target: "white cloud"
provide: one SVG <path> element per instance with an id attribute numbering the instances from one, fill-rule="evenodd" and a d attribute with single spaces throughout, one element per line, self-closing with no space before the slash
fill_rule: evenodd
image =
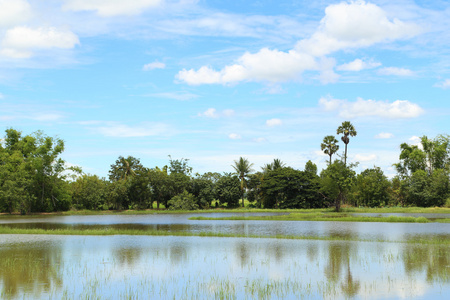
<path id="1" fill-rule="evenodd" d="M 443 89 L 447 89 L 450 88 L 450 79 L 447 79 L 442 82 L 436 84 L 433 86 L 438 87 Z"/>
<path id="2" fill-rule="evenodd" d="M 414 72 L 408 69 L 403 68 L 391 67 L 387 67 L 379 70 L 378 73 L 381 75 L 385 75 L 404 76 L 414 76 L 415 74 Z"/>
<path id="3" fill-rule="evenodd" d="M 229 138 L 234 140 L 239 139 L 241 139 L 241 136 L 239 134 L 235 133 L 232 133 L 228 135 Z"/>
<path id="4" fill-rule="evenodd" d="M 313 57 L 292 50 L 288 52 L 273 50 L 266 48 L 262 48 L 259 52 L 252 54 L 247 52 L 238 59 L 237 64 L 227 66 L 221 70 L 217 71 L 207 66 L 203 66 L 197 71 L 193 69 L 188 70 L 184 69 L 177 74 L 177 79 L 185 82 L 190 85 L 209 84 L 230 84 L 242 81 L 260 81 L 277 82 L 289 80 L 297 77 L 302 72 L 306 70 L 317 69 L 317 64 Z"/>
<path id="5" fill-rule="evenodd" d="M 356 154 L 354 157 L 355 160 L 359 162 L 364 162 L 373 161 L 377 159 L 377 155 L 373 154 L 364 155 L 360 154 Z"/>
<path id="6" fill-rule="evenodd" d="M 345 71 L 362 71 L 360 70 L 375 68 L 381 65 L 381 63 L 372 61 L 364 61 L 360 59 L 355 59 L 354 61 L 344 64 L 338 66 L 336 70 Z"/>
<path id="7" fill-rule="evenodd" d="M 275 119 L 270 119 L 266 121 L 266 125 L 271 127 L 276 126 L 282 125 L 282 121 L 280 119 L 274 118 Z"/>
<path id="8" fill-rule="evenodd" d="M 393 102 L 370 100 L 366 100 L 359 98 L 354 103 L 346 100 L 334 99 L 330 97 L 322 97 L 319 101 L 319 105 L 326 111 L 337 111 L 340 117 L 346 118 L 350 118 L 371 116 L 395 119 L 402 118 L 412 118 L 417 117 L 424 113 L 424 110 L 419 106 L 406 100 L 397 100 Z"/>
<path id="9" fill-rule="evenodd" d="M 29 20 L 32 15 L 31 5 L 25 0 L 0 0 L 0 28 L 6 28 L 17 25 L 21 24 Z"/>
<path id="10" fill-rule="evenodd" d="M 111 122 L 103 126 L 98 127 L 93 129 L 103 135 L 111 137 L 141 137 L 152 136 L 165 135 L 169 132 L 169 128 L 166 124 L 160 123 L 144 123 L 139 126 L 130 126 Z"/>
<path id="11" fill-rule="evenodd" d="M 274 49 L 263 48 L 257 53 L 246 53 L 237 59 L 236 63 L 226 66 L 220 70 L 216 70 L 208 66 L 201 67 L 197 70 L 192 69 L 188 70 L 184 69 L 177 74 L 176 78 L 190 85 L 211 84 L 230 84 L 245 81 L 280 82 L 298 79 L 303 72 L 309 70 L 321 72 L 320 79 L 323 83 L 335 82 L 339 76 L 333 72 L 334 63 L 317 61 L 317 59 L 336 51 L 344 49 L 364 47 L 370 46 L 376 43 L 411 37 L 419 33 L 419 28 L 415 25 L 402 22 L 396 19 L 390 21 L 383 10 L 379 6 L 361 1 L 348 3 L 343 3 L 328 6 L 325 11 L 325 16 L 321 21 L 320 26 L 310 38 L 299 41 L 294 49 L 285 52 Z"/>
<path id="12" fill-rule="evenodd" d="M 7 30 L 7 31 L 1 43 L 2 48 L 0 52 L 2 55 L 17 58 L 30 58 L 33 54 L 33 50 L 54 48 L 69 49 L 75 47 L 75 45 L 79 44 L 79 39 L 75 34 L 67 30 L 60 30 L 53 27 L 42 27 L 34 29 L 29 27 L 21 26 L 22 27 L 17 27 Z"/>
<path id="13" fill-rule="evenodd" d="M 157 69 L 163 69 L 167 66 L 165 64 L 157 61 L 151 63 L 143 65 L 143 70 L 146 71 Z"/>
<path id="14" fill-rule="evenodd" d="M 235 111 L 231 109 L 226 109 L 221 112 L 219 112 L 214 108 L 208 108 L 205 112 L 197 114 L 200 116 L 211 118 L 228 117 L 232 117 L 235 113 Z"/>
<path id="15" fill-rule="evenodd" d="M 63 7 L 64 10 L 79 11 L 96 11 L 99 16 L 105 17 L 109 17 L 121 15 L 136 15 L 142 13 L 143 10 L 153 7 L 159 6 L 162 2 L 162 0 L 134 0 L 130 1 L 118 0 L 65 0 Z"/>
<path id="16" fill-rule="evenodd" d="M 378 134 L 374 137 L 377 139 L 389 139 L 394 137 L 395 136 L 391 133 L 387 133 L 383 132 Z"/>
<path id="17" fill-rule="evenodd" d="M 385 12 L 381 8 L 374 4 L 361 1 L 353 1 L 349 3 L 342 2 L 338 4 L 328 6 L 325 11 L 325 17 L 321 20 L 319 28 L 309 39 L 303 40 L 297 44 L 296 49 L 310 54 L 314 56 L 323 56 L 339 50 L 353 48 L 367 47 L 379 42 L 390 41 L 403 38 L 408 38 L 416 35 L 420 32 L 420 28 L 413 24 L 405 23 L 397 19 L 389 20 Z"/>

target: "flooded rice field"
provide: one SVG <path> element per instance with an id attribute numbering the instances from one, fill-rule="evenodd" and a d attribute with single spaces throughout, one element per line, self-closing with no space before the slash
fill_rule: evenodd
<path id="1" fill-rule="evenodd" d="M 240 234 L 318 236 L 325 240 L 294 240 L 266 238 L 230 238 L 183 236 L 129 236 L 125 235 L 105 236 L 17 235 L 10 234 L 0 235 L 0 298 L 11 299 L 258 299 L 339 299 L 343 298 L 366 299 L 396 299 L 400 298 L 447 299 L 450 294 L 450 244 L 423 243 L 423 236 L 450 239 L 450 224 L 432 223 L 423 224 L 284 221 L 190 221 L 191 215 L 108 215 L 101 216 L 0 217 L 0 226 L 16 226 L 22 228 L 86 228 L 111 226 L 141 229 L 198 232 L 223 232 Z M 355 238 L 362 241 L 326 240 L 336 235 Z"/>

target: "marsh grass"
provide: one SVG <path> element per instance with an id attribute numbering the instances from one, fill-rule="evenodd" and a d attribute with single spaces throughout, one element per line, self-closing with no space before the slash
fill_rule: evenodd
<path id="1" fill-rule="evenodd" d="M 132 235 L 147 236 L 166 236 L 195 237 L 209 237 L 232 238 L 276 239 L 297 240 L 313 240 L 336 241 L 374 242 L 389 243 L 395 242 L 402 243 L 410 243 L 433 244 L 450 245 L 450 241 L 446 236 L 442 237 L 438 236 L 429 238 L 425 237 L 397 241 L 378 239 L 362 239 L 355 236 L 345 236 L 340 235 L 330 236 L 314 236 L 280 235 L 251 235 L 230 233 L 210 232 L 190 232 L 179 231 L 173 232 L 169 231 L 149 230 L 112 229 L 89 229 L 85 230 L 71 229 L 31 229 L 13 228 L 6 226 L 2 226 L 0 229 L 0 234 L 24 234 L 47 235 L 69 235 L 92 236 Z"/>
<path id="2" fill-rule="evenodd" d="M 237 216 L 216 218 L 202 217 L 203 216 L 195 217 L 191 217 L 190 220 L 247 220 L 270 221 L 332 221 L 355 222 L 379 222 L 402 223 L 428 223 L 432 221 L 424 217 L 410 217 L 412 216 L 405 217 L 399 216 L 377 217 L 352 216 L 347 214 L 337 213 L 322 213 L 318 212 L 316 213 L 292 213 L 287 215 L 265 216 Z"/>

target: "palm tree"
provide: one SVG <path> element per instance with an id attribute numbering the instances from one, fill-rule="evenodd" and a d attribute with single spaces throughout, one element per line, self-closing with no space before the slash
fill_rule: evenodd
<path id="1" fill-rule="evenodd" d="M 350 141 L 349 136 L 352 136 L 353 137 L 357 135 L 357 133 L 353 125 L 348 121 L 344 121 L 337 129 L 337 135 L 342 134 L 344 135 L 340 139 L 344 142 L 345 146 L 344 163 L 346 167 L 347 153 L 347 146 L 349 142 Z"/>
<path id="2" fill-rule="evenodd" d="M 262 169 L 265 172 L 272 171 L 278 169 L 284 168 L 287 165 L 279 159 L 277 158 L 278 159 L 273 159 L 275 160 L 271 163 L 265 165 Z"/>
<path id="3" fill-rule="evenodd" d="M 329 163 L 330 163 L 331 166 L 332 160 L 332 155 L 336 153 L 339 149 L 338 140 L 334 137 L 336 136 L 328 135 L 330 136 L 325 136 L 322 143 L 321 144 L 321 149 L 325 154 L 329 155 L 330 159 Z"/>
<path id="4" fill-rule="evenodd" d="M 234 165 L 231 166 L 235 169 L 235 172 L 238 176 L 240 180 L 241 184 L 242 203 L 242 207 L 244 207 L 244 191 L 247 187 L 246 179 L 247 175 L 253 171 L 251 167 L 253 166 L 253 164 L 249 162 L 247 158 L 240 157 L 240 159 L 234 161 Z"/>

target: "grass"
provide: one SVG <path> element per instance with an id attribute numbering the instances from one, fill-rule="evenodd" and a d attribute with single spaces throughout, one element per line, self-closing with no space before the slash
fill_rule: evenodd
<path id="1" fill-rule="evenodd" d="M 322 213 L 318 212 L 316 213 L 292 213 L 288 215 L 266 216 L 236 216 L 219 218 L 197 217 L 191 217 L 190 220 L 252 220 L 275 221 L 332 221 L 355 222 L 379 222 L 402 223 L 428 223 L 432 221 L 424 217 L 404 217 L 400 216 L 378 217 L 351 216 L 346 214 L 338 213 Z"/>
<path id="2" fill-rule="evenodd" d="M 396 241 L 377 239 L 373 240 L 363 239 L 351 236 L 340 235 L 332 236 L 306 236 L 284 235 L 272 235 L 268 236 L 260 235 L 250 235 L 230 233 L 210 232 L 189 232 L 179 231 L 175 232 L 155 230 L 141 230 L 119 229 L 90 229 L 86 230 L 70 229 L 31 229 L 13 228 L 6 226 L 2 226 L 0 229 L 0 234 L 24 234 L 47 235 L 70 235 L 93 236 L 131 235 L 148 236 L 182 236 L 205 237 L 238 238 L 253 238 L 276 239 L 301 240 L 315 240 L 338 241 L 378 242 L 418 243 L 425 244 L 439 244 L 450 245 L 450 240 L 445 237 L 437 237 L 407 240 L 403 241 Z"/>

